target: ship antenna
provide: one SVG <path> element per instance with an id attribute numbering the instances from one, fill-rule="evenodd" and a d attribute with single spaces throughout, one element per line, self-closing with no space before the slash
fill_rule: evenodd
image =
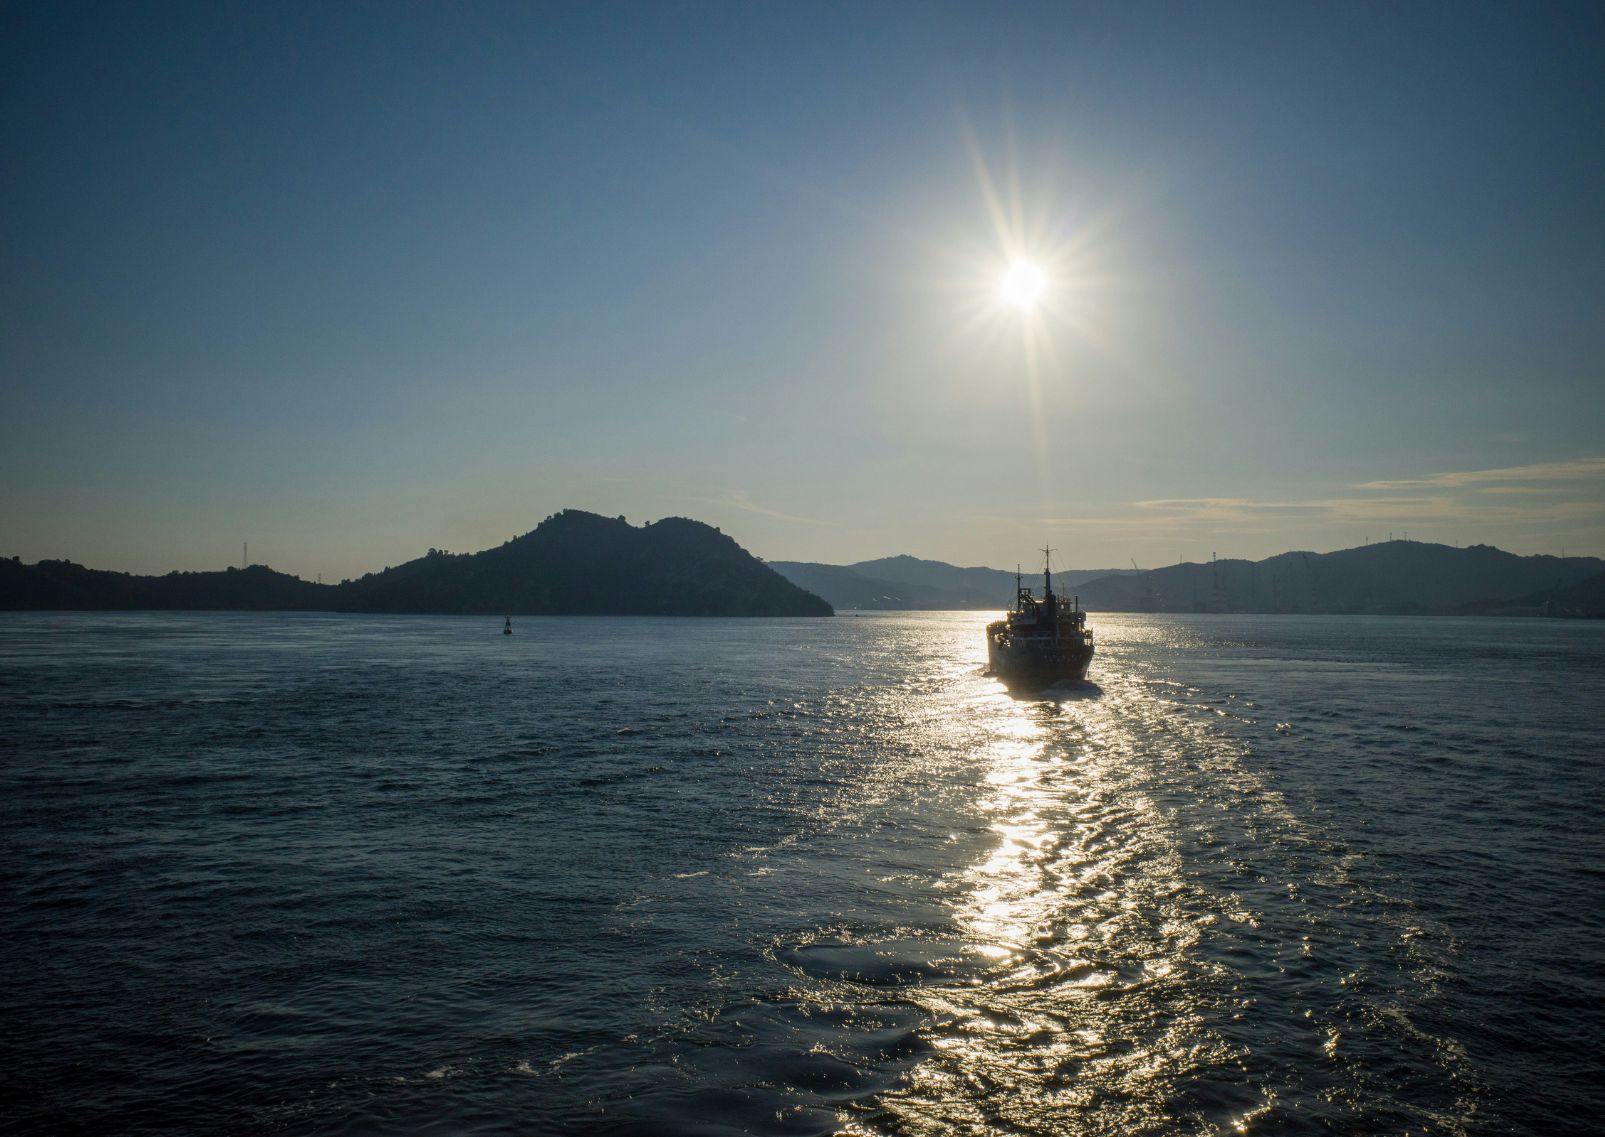
<path id="1" fill-rule="evenodd" d="M 1051 548 L 1045 547 L 1043 551 L 1045 559 L 1044 564 L 1045 588 L 1045 595 L 1052 596 L 1051 577 Z"/>

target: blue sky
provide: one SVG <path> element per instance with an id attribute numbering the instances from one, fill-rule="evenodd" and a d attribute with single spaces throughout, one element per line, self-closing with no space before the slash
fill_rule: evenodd
<path id="1" fill-rule="evenodd" d="M 679 514 L 715 523 L 761 557 L 842 562 L 902 552 L 969 564 L 1010 565 L 1051 542 L 1061 563 L 1095 566 L 1338 548 L 1395 536 L 1605 556 L 1605 10 L 1596 5 L 295 4 L 11 4 L 0 9 L 0 552 L 137 571 L 219 567 L 240 556 L 326 581 L 398 563 L 432 546 L 466 552 L 498 543 L 564 506 L 645 520 Z M 1014 255 L 1043 264 L 1051 282 L 1042 308 L 1025 314 L 997 303 L 996 280 Z"/>

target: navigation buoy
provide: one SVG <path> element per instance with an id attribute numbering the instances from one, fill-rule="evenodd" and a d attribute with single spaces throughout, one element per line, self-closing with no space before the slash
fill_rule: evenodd
<path id="1" fill-rule="evenodd" d="M 511 635 L 513 632 L 511 625 L 510 616 L 506 618 L 503 630 L 503 635 Z"/>

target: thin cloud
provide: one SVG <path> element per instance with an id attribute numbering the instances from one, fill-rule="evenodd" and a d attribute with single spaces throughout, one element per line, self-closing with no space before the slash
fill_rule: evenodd
<path id="1" fill-rule="evenodd" d="M 1382 490 L 1425 488 L 1457 488 L 1486 483 L 1533 481 L 1564 481 L 1589 480 L 1605 477 L 1605 457 L 1598 457 L 1503 468 L 1439 473 L 1423 479 L 1380 480 L 1361 484 L 1356 488 Z"/>
<path id="2" fill-rule="evenodd" d="M 1184 498 L 1180 499 L 1157 499 L 1134 502 L 1135 507 L 1149 511 L 1168 512 L 1203 519 L 1241 519 L 1251 514 L 1319 514 L 1327 511 L 1333 503 L 1323 500 L 1296 501 L 1280 500 L 1261 500 L 1245 498 Z"/>
<path id="3" fill-rule="evenodd" d="M 1111 505 L 1108 512 L 1011 520 L 1015 523 L 1073 532 L 1079 538 L 1150 546 L 1168 541 L 1187 543 L 1220 537 L 1262 544 L 1317 533 L 1398 532 L 1469 535 L 1507 545 L 1541 539 L 1558 546 L 1567 537 L 1601 533 L 1605 524 L 1605 456 L 1546 463 L 1434 474 L 1430 478 L 1379 480 L 1324 496 L 1296 497 L 1208 496 L 1142 499 Z"/>
<path id="4" fill-rule="evenodd" d="M 1206 527 L 1217 531 L 1273 532 L 1273 521 L 1362 522 L 1389 522 L 1428 525 L 1438 523 L 1516 523 L 1583 520 L 1605 515 L 1605 501 L 1559 501 L 1546 504 L 1501 504 L 1485 501 L 1462 501 L 1434 496 L 1296 499 L 1292 500 L 1227 498 L 1156 499 L 1128 503 L 1141 514 L 1123 517 L 1060 517 L 1043 519 L 1046 524 L 1094 528 L 1115 532 L 1151 530 L 1156 524 L 1177 527 Z"/>
<path id="5" fill-rule="evenodd" d="M 747 491 L 739 490 L 725 490 L 714 496 L 690 496 L 687 500 L 703 504 L 732 508 L 782 521 L 819 526 L 829 526 L 829 522 L 820 519 L 797 516 L 769 508 L 752 501 Z"/>

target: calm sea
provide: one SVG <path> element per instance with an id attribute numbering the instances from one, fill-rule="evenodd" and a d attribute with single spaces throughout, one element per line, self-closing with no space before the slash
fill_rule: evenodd
<path id="1" fill-rule="evenodd" d="M 777 1134 L 1586 1133 L 1605 1115 L 1605 622 L 1364 618 L 1094 616 L 1101 643 L 1089 686 L 1018 700 L 981 674 L 983 614 L 935 612 L 812 620 L 524 619 L 504 638 L 499 619 L 296 615 L 91 613 L 0 616 L 0 1127 L 15 1133 Z"/>

